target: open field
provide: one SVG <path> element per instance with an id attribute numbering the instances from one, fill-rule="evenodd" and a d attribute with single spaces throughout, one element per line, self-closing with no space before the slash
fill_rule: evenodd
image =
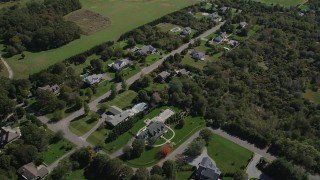
<path id="1" fill-rule="evenodd" d="M 66 179 L 69 180 L 86 180 L 85 176 L 84 175 L 84 169 L 76 169 L 78 170 L 73 170 Z"/>
<path id="2" fill-rule="evenodd" d="M 218 135 L 213 135 L 213 137 L 209 143 L 208 147 L 207 148 L 209 156 L 216 162 L 217 166 L 223 173 L 227 173 L 228 172 L 233 173 L 239 170 L 243 167 L 247 167 L 248 161 L 253 154 L 252 152 Z"/>
<path id="3" fill-rule="evenodd" d="M 99 14 L 88 10 L 82 9 L 75 11 L 65 16 L 65 18 L 67 21 L 71 21 L 78 25 L 81 29 L 83 34 L 88 35 L 94 34 L 95 33 L 105 28 L 111 24 L 111 21 L 107 18 Z"/>
<path id="4" fill-rule="evenodd" d="M 89 130 L 95 126 L 98 121 L 98 120 L 95 121 L 91 119 L 90 114 L 89 116 L 85 116 L 75 120 L 71 121 L 69 127 L 70 131 L 75 134 L 79 136 L 81 136 L 88 132 Z"/>
<path id="5" fill-rule="evenodd" d="M 133 91 L 129 90 L 127 91 L 126 91 L 122 93 L 117 95 L 116 98 L 103 104 L 110 106 L 114 105 L 119 107 L 119 108 L 123 109 L 131 105 L 132 105 L 132 101 L 134 100 L 137 95 L 137 93 Z"/>
<path id="6" fill-rule="evenodd" d="M 256 1 L 268 4 L 277 4 L 288 7 L 291 6 L 296 6 L 302 3 L 306 2 L 306 0 L 254 0 Z"/>
<path id="7" fill-rule="evenodd" d="M 81 0 L 83 8 L 100 14 L 105 17 L 109 18 L 112 22 L 110 26 L 98 32 L 88 36 L 83 36 L 79 39 L 59 48 L 35 53 L 27 52 L 23 52 L 26 56 L 24 60 L 19 60 L 20 54 L 8 59 L 8 63 L 12 68 L 15 74 L 15 78 L 26 78 L 30 74 L 35 73 L 67 58 L 91 48 L 92 47 L 107 41 L 117 40 L 120 35 L 142 25 L 152 21 L 171 12 L 175 11 L 190 5 L 196 2 L 196 0 L 177 0 L 173 1 L 169 0 L 153 1 L 144 1 L 140 0 L 138 1 L 116 0 L 118 1 L 110 0 Z"/>
<path id="8" fill-rule="evenodd" d="M 317 92 L 315 92 L 309 89 L 307 89 L 305 93 L 303 95 L 304 98 L 309 100 L 310 101 L 314 103 L 320 103 L 320 93 L 319 89 Z"/>
<path id="9" fill-rule="evenodd" d="M 63 139 L 49 145 L 49 147 L 47 151 L 43 152 L 44 162 L 45 164 L 49 165 L 54 162 L 54 161 L 62 156 L 66 153 L 68 152 L 62 147 L 67 144 L 68 144 L 72 146 L 73 147 L 75 147 L 75 145 L 65 139 Z"/>

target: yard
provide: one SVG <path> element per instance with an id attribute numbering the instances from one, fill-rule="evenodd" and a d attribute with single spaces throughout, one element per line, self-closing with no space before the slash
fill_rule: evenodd
<path id="1" fill-rule="evenodd" d="M 183 27 L 168 23 L 161 23 L 155 26 L 159 27 L 163 32 L 168 32 L 174 34 L 179 35 L 183 29 Z M 178 27 L 180 28 L 180 31 L 174 32 L 170 31 L 174 28 L 175 28 Z"/>
<path id="2" fill-rule="evenodd" d="M 247 166 L 248 162 L 253 154 L 252 152 L 222 137 L 215 134 L 214 134 L 207 148 L 209 156 L 216 162 L 217 166 L 221 171 L 221 172 L 225 173 L 230 172 L 228 173 L 233 173 Z"/>
<path id="3" fill-rule="evenodd" d="M 114 105 L 120 108 L 124 109 L 132 105 L 133 101 L 137 95 L 136 91 L 128 90 L 123 92 L 122 93 L 117 95 L 113 100 L 103 103 L 104 106 L 112 106 Z"/>
<path id="4" fill-rule="evenodd" d="M 69 128 L 71 132 L 79 136 L 81 136 L 88 132 L 91 129 L 95 126 L 98 121 L 98 120 L 95 121 L 91 119 L 90 115 L 88 116 L 82 116 L 79 118 L 77 118 L 70 123 Z"/>
<path id="5" fill-rule="evenodd" d="M 319 90 L 317 91 L 316 92 L 309 89 L 306 89 L 306 91 L 303 95 L 304 98 L 309 100 L 310 101 L 314 103 L 320 103 L 320 92 Z"/>
<path id="6" fill-rule="evenodd" d="M 64 147 L 65 145 L 69 145 L 73 148 L 76 146 L 70 142 L 69 141 L 65 139 L 62 139 L 57 141 L 52 144 L 50 144 L 48 150 L 44 152 L 43 151 L 44 163 L 48 165 L 49 165 L 53 163 L 56 160 L 62 156 L 67 152 Z"/>
<path id="7" fill-rule="evenodd" d="M 197 0 L 177 0 L 173 1 L 169 0 L 155 1 L 138 0 L 134 1 L 120 0 L 116 1 L 112 0 L 108 0 L 104 1 L 100 0 L 95 1 L 89 0 L 80 0 L 84 9 L 90 10 L 110 19 L 111 21 L 111 25 L 93 34 L 87 36 L 83 35 L 81 38 L 59 48 L 46 51 L 36 52 L 24 52 L 25 56 L 25 60 L 18 60 L 22 55 L 17 55 L 7 59 L 15 74 L 15 78 L 27 78 L 29 74 L 33 74 L 67 58 L 77 54 L 83 52 L 96 45 L 103 43 L 103 42 L 117 40 L 122 34 L 167 14 L 185 7 L 195 3 Z M 134 22 L 131 18 L 134 13 Z M 0 51 L 5 47 L 2 45 Z"/>

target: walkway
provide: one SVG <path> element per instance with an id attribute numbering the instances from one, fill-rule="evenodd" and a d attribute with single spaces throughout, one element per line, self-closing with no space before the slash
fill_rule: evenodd
<path id="1" fill-rule="evenodd" d="M 0 58 L 2 62 L 5 66 L 7 70 L 9 75 L 8 74 L 9 79 L 12 79 L 14 74 L 13 75 L 13 70 L 11 68 L 1 55 L 0 53 Z"/>

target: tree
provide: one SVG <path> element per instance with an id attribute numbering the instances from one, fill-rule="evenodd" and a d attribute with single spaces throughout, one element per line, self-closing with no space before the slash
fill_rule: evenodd
<path id="1" fill-rule="evenodd" d="M 150 170 L 151 175 L 158 175 L 162 176 L 163 172 L 162 168 L 158 165 L 154 165 L 151 170 L 151 172 Z"/>
<path id="2" fill-rule="evenodd" d="M 82 97 L 77 96 L 75 100 L 75 108 L 77 109 L 81 109 L 83 105 L 84 104 L 82 99 L 80 98 Z"/>
<path id="3" fill-rule="evenodd" d="M 209 144 L 210 140 L 211 140 L 213 135 L 212 131 L 210 131 L 210 130 L 206 128 L 207 129 L 202 129 L 199 134 L 200 137 L 205 140 L 207 145 Z"/>
<path id="4" fill-rule="evenodd" d="M 15 150 L 14 154 L 19 162 L 19 163 L 23 165 L 24 164 L 31 162 L 35 159 L 36 159 L 38 155 L 38 151 L 36 147 L 32 145 L 27 145 L 25 144 L 16 149 L 16 152 Z"/>
<path id="5" fill-rule="evenodd" d="M 126 180 L 131 180 L 134 173 L 133 169 L 130 167 L 126 165 L 123 165 L 120 170 L 119 177 L 121 177 L 121 179 Z"/>
<path id="6" fill-rule="evenodd" d="M 152 175 L 147 179 L 150 180 L 163 180 L 164 179 L 161 175 L 155 174 L 153 175 Z"/>
<path id="7" fill-rule="evenodd" d="M 174 77 L 169 83 L 170 91 L 173 92 L 178 92 L 176 93 L 182 92 L 183 85 L 179 79 L 178 77 Z"/>
<path id="8" fill-rule="evenodd" d="M 22 139 L 28 144 L 33 145 L 38 148 L 39 151 L 44 151 L 47 147 L 49 144 L 49 139 L 50 139 L 46 131 L 41 127 L 36 126 L 35 124 L 29 123 L 24 126 L 21 127 L 21 129 Z"/>
<path id="9" fill-rule="evenodd" d="M 240 170 L 236 172 L 233 177 L 234 180 L 247 180 L 248 178 L 248 177 L 247 173 L 243 170 Z"/>
<path id="10" fill-rule="evenodd" d="M 84 102 L 84 106 L 83 104 L 84 110 L 84 114 L 87 115 L 89 115 L 87 114 L 91 111 L 90 110 L 88 103 Z"/>
<path id="11" fill-rule="evenodd" d="M 93 93 L 92 89 L 91 88 L 87 88 L 86 91 L 86 93 L 85 93 L 89 100 L 90 101 L 92 97 Z"/>
<path id="12" fill-rule="evenodd" d="M 98 59 L 92 59 L 90 62 L 91 67 L 92 67 L 94 72 L 99 74 L 102 73 L 103 73 L 103 64 L 102 60 Z"/>
<path id="13" fill-rule="evenodd" d="M 138 92 L 138 96 L 137 97 L 139 102 L 149 102 L 150 100 L 150 98 L 145 90 L 141 90 Z"/>
<path id="14" fill-rule="evenodd" d="M 157 104 L 161 102 L 161 98 L 159 93 L 158 92 L 154 92 L 152 95 L 152 102 L 155 104 Z"/>
<path id="15" fill-rule="evenodd" d="M 16 108 L 16 115 L 19 117 L 17 118 L 22 118 L 26 113 L 25 109 L 19 106 L 19 107 Z"/>
<path id="16" fill-rule="evenodd" d="M 13 112 L 15 108 L 15 102 L 9 99 L 6 95 L 2 94 L 0 94 L 0 114 L 4 116 L 5 117 L 11 113 L 13 113 Z"/>
<path id="17" fill-rule="evenodd" d="M 121 87 L 123 90 L 127 90 L 128 89 L 128 85 L 125 80 L 126 79 L 122 79 L 121 86 Z"/>
<path id="18" fill-rule="evenodd" d="M 91 161 L 94 155 L 94 152 L 92 148 L 84 147 L 81 148 L 74 152 L 71 156 L 71 159 L 74 161 L 76 161 L 81 165 L 79 166 L 84 167 L 88 165 Z"/>
<path id="19" fill-rule="evenodd" d="M 112 84 L 111 87 L 111 93 L 109 97 L 110 99 L 114 99 L 118 93 L 117 88 L 115 84 Z"/>
<path id="20" fill-rule="evenodd" d="M 131 150 L 130 146 L 126 145 L 123 149 L 123 155 L 126 160 L 132 159 L 131 158 Z"/>
<path id="21" fill-rule="evenodd" d="M 133 179 L 136 180 L 146 180 L 148 179 L 150 174 L 149 175 L 149 171 L 145 168 L 138 168 L 136 172 Z"/>
<path id="22" fill-rule="evenodd" d="M 135 139 L 132 144 L 132 155 L 135 157 L 140 157 L 143 152 L 144 152 L 145 148 L 145 141 L 141 139 Z"/>
<path id="23" fill-rule="evenodd" d="M 199 156 L 202 152 L 204 147 L 205 147 L 205 141 L 202 139 L 198 139 L 190 143 L 188 147 L 185 151 L 184 154 L 191 157 L 195 157 Z"/>
<path id="24" fill-rule="evenodd" d="M 51 120 L 54 121 L 58 121 L 62 119 L 64 115 L 64 112 L 61 110 L 56 110 L 53 114 L 53 116 Z"/>
<path id="25" fill-rule="evenodd" d="M 176 173 L 176 166 L 175 162 L 171 160 L 168 160 L 164 162 L 162 168 L 163 172 L 166 177 L 166 178 L 171 179 L 175 179 Z"/>
<path id="26" fill-rule="evenodd" d="M 172 148 L 170 144 L 166 144 L 162 146 L 160 150 L 160 152 L 161 156 L 165 157 L 171 153 L 172 152 Z"/>

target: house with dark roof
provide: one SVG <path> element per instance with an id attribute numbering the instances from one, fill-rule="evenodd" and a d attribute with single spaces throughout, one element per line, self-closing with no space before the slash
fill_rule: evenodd
<path id="1" fill-rule="evenodd" d="M 227 35 L 225 31 L 224 33 L 221 34 L 215 38 L 214 37 L 214 41 L 219 43 L 225 41 L 227 39 Z"/>
<path id="2" fill-rule="evenodd" d="M 19 127 L 13 128 L 12 129 L 9 125 L 8 127 L 1 127 L 0 130 L 0 147 L 12 142 L 15 140 L 16 140 L 21 137 L 21 132 Z"/>
<path id="3" fill-rule="evenodd" d="M 220 14 L 224 14 L 228 9 L 228 7 L 221 7 L 218 12 Z"/>
<path id="4" fill-rule="evenodd" d="M 102 117 L 109 126 L 114 127 L 120 123 L 127 120 L 129 116 L 129 113 L 126 111 L 124 111 L 116 106 L 111 106 L 103 115 L 102 113 Z"/>
<path id="5" fill-rule="evenodd" d="M 146 128 L 146 129 L 140 132 L 137 136 L 138 139 L 142 139 L 147 140 L 151 138 L 155 138 L 156 139 L 158 138 L 167 132 L 167 129 L 164 123 L 160 122 L 151 122 Z"/>
<path id="6" fill-rule="evenodd" d="M 60 93 L 60 86 L 57 84 L 53 84 L 55 85 L 50 86 L 52 85 L 47 85 L 42 87 L 38 87 L 38 89 L 52 92 L 54 95 L 58 96 Z"/>
<path id="7" fill-rule="evenodd" d="M 191 34 L 192 30 L 190 27 L 186 27 L 182 30 L 181 34 L 186 36 L 187 35 Z"/>
<path id="8" fill-rule="evenodd" d="M 81 75 L 81 76 L 83 80 L 86 84 L 91 85 L 99 83 L 102 79 L 102 74 L 95 74 L 91 75 L 85 74 L 83 75 Z"/>
<path id="9" fill-rule="evenodd" d="M 219 17 L 218 13 L 216 12 L 212 12 L 214 13 L 209 14 L 208 18 L 211 18 L 209 19 L 214 20 Z"/>
<path id="10" fill-rule="evenodd" d="M 34 163 L 31 162 L 31 163 L 25 165 L 18 169 L 17 172 L 21 177 L 22 178 L 26 180 L 40 180 L 44 178 L 49 172 L 44 166 L 36 167 Z"/>
<path id="11" fill-rule="evenodd" d="M 242 29 L 246 27 L 248 25 L 247 22 L 240 22 L 239 25 L 240 28 Z"/>
<path id="12" fill-rule="evenodd" d="M 117 60 L 113 63 L 109 66 L 113 69 L 113 70 L 118 71 L 130 65 L 131 62 L 127 59 L 123 59 L 121 60 Z"/>
<path id="13" fill-rule="evenodd" d="M 192 54 L 192 58 L 199 60 L 205 60 L 205 54 L 201 52 L 195 51 L 193 51 Z"/>
<path id="14" fill-rule="evenodd" d="M 196 179 L 203 180 L 218 180 L 221 173 L 221 172 L 213 163 L 209 157 L 204 157 L 200 163 L 195 175 L 196 177 Z"/>
<path id="15" fill-rule="evenodd" d="M 234 47 L 240 43 L 236 40 L 230 40 L 228 43 L 228 44 L 230 47 Z"/>
<path id="16" fill-rule="evenodd" d="M 166 71 L 162 71 L 162 72 L 158 74 L 157 79 L 159 82 L 162 82 L 166 80 L 170 75 L 170 73 Z"/>
<path id="17" fill-rule="evenodd" d="M 138 53 L 142 55 L 157 53 L 160 54 L 160 52 L 155 48 L 151 45 L 146 45 L 148 46 L 143 46 L 143 47 L 135 51 Z"/>

